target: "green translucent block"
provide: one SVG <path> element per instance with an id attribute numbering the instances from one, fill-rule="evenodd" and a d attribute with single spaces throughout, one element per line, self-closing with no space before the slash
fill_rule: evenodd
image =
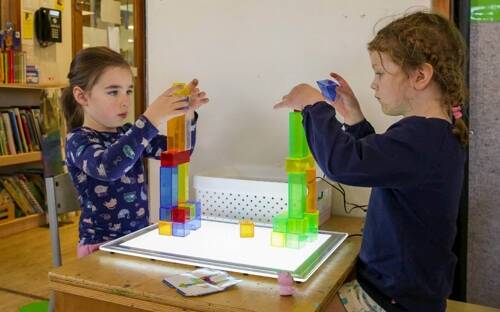
<path id="1" fill-rule="evenodd" d="M 301 234 L 306 234 L 307 230 L 307 222 L 305 218 L 299 219 L 293 218 L 289 218 L 288 221 L 288 227 L 287 231 L 288 233 Z"/>
<path id="2" fill-rule="evenodd" d="M 285 247 L 286 245 L 286 233 L 276 232 L 272 231 L 274 232 L 271 232 L 271 245 L 274 247 Z"/>
<path id="3" fill-rule="evenodd" d="M 316 240 L 318 236 L 318 233 L 309 233 L 308 231 L 307 236 L 307 240 L 308 242 L 312 242 Z"/>
<path id="4" fill-rule="evenodd" d="M 304 218 L 306 221 L 306 227 L 308 232 L 318 232 L 319 222 L 319 212 L 317 211 L 315 212 L 307 212 L 304 214 Z"/>
<path id="5" fill-rule="evenodd" d="M 287 231 L 287 226 L 288 214 L 286 213 L 283 213 L 273 216 L 272 220 L 273 226 L 273 231 L 277 232 L 286 233 Z"/>
<path id="6" fill-rule="evenodd" d="M 308 156 L 310 153 L 306 138 L 304 129 L 302 123 L 302 116 L 300 112 L 290 112 L 289 115 L 289 157 L 294 158 L 302 158 Z"/>
<path id="7" fill-rule="evenodd" d="M 189 210 L 189 220 L 194 220 L 196 216 L 196 206 L 194 203 L 184 202 L 179 204 L 179 207 L 183 207 Z"/>
<path id="8" fill-rule="evenodd" d="M 307 239 L 307 235 L 304 235 L 292 233 L 287 233 L 286 236 L 286 246 L 287 248 L 291 248 L 298 249 L 303 247 L 304 246 Z"/>
<path id="9" fill-rule="evenodd" d="M 288 173 L 288 217 L 290 218 L 303 219 L 306 206 L 307 187 L 306 173 L 305 172 L 301 173 Z"/>

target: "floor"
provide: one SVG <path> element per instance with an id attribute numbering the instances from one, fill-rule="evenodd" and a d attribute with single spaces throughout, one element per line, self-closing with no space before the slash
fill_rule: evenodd
<path id="1" fill-rule="evenodd" d="M 24 232 L 1 238 L 0 239 L 0 311 L 5 312 L 17 312 L 21 306 L 40 300 L 46 300 L 50 297 L 50 292 L 48 284 L 48 272 L 52 267 L 52 256 L 49 227 L 38 227 L 40 228 L 31 229 Z M 74 222 L 61 225 L 59 230 L 62 260 L 63 264 L 76 260 L 76 246 L 78 238 L 78 224 L 75 217 Z"/>

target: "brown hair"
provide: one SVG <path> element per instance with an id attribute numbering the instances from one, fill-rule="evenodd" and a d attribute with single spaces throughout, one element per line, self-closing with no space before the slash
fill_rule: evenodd
<path id="1" fill-rule="evenodd" d="M 467 96 L 466 85 L 464 75 L 464 64 L 466 56 L 466 49 L 464 41 L 457 27 L 445 18 L 435 13 L 416 12 L 393 21 L 377 32 L 376 36 L 368 45 L 368 50 L 387 53 L 395 63 L 402 67 L 403 71 L 407 74 L 426 62 L 433 67 L 433 78 L 443 93 L 443 102 L 451 116 L 451 107 L 463 107 Z M 463 145 L 468 144 L 468 129 L 463 118 L 453 120 L 455 125 L 453 132 Z"/>
<path id="2" fill-rule="evenodd" d="M 64 89 L 61 96 L 61 102 L 68 130 L 69 131 L 81 126 L 83 123 L 84 118 L 82 106 L 75 101 L 73 94 L 73 89 L 77 86 L 86 91 L 90 91 L 104 71 L 109 67 L 121 67 L 130 68 L 130 66 L 120 54 L 106 47 L 92 47 L 80 50 L 71 63 L 69 72 L 67 76 L 70 85 Z"/>

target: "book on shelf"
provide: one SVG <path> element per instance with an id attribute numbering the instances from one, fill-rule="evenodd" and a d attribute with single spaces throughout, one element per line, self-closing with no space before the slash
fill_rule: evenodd
<path id="1" fill-rule="evenodd" d="M 2 112 L 2 119 L 4 123 L 5 129 L 6 137 L 8 144 L 8 154 L 13 155 L 14 155 L 18 152 L 16 152 L 16 147 L 13 133 L 9 115 L 7 112 Z"/>
<path id="2" fill-rule="evenodd" d="M 39 213 L 44 213 L 46 209 L 45 194 L 42 175 L 39 173 L 27 173 L 23 174 L 17 174 L 9 176 L 0 176 L 0 190 L 5 190 L 12 200 L 15 206 L 17 216 L 24 216 Z"/>
<path id="3" fill-rule="evenodd" d="M 36 151 L 40 151 L 41 147 L 42 134 L 38 108 L 0 108 L 1 117 L 0 124 L 0 155 L 14 155 L 20 153 L 24 153 Z"/>
<path id="4" fill-rule="evenodd" d="M 15 51 L 10 49 L 8 50 L 4 50 L 0 52 L 0 58 L 1 62 L 0 69 L 0 83 L 6 84 L 15 83 L 26 83 L 26 52 L 22 51 Z"/>

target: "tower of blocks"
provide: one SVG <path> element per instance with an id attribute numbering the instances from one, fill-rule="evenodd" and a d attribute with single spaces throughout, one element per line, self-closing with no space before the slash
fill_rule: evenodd
<path id="1" fill-rule="evenodd" d="M 160 209 L 158 226 L 160 235 L 185 236 L 189 235 L 190 231 L 195 230 L 201 227 L 201 205 L 199 201 L 189 200 L 189 170 L 191 142 L 191 119 L 186 117 L 186 113 L 177 117 L 170 119 L 167 123 L 167 151 L 162 152 L 161 156 L 160 179 Z M 179 85 L 184 87 L 175 94 L 178 95 L 189 96 L 190 91 L 184 83 L 174 83 L 174 86 Z"/>
<path id="2" fill-rule="evenodd" d="M 277 215 L 273 217 L 273 230 L 271 234 L 271 245 L 276 247 L 299 248 L 303 247 L 307 241 L 314 241 L 317 237 L 318 232 L 319 214 L 317 208 L 317 197 L 316 169 L 314 160 L 308 146 L 302 122 L 302 116 L 301 112 L 290 112 L 289 117 L 289 152 L 286 161 L 286 169 L 288 177 L 288 211 Z"/>

